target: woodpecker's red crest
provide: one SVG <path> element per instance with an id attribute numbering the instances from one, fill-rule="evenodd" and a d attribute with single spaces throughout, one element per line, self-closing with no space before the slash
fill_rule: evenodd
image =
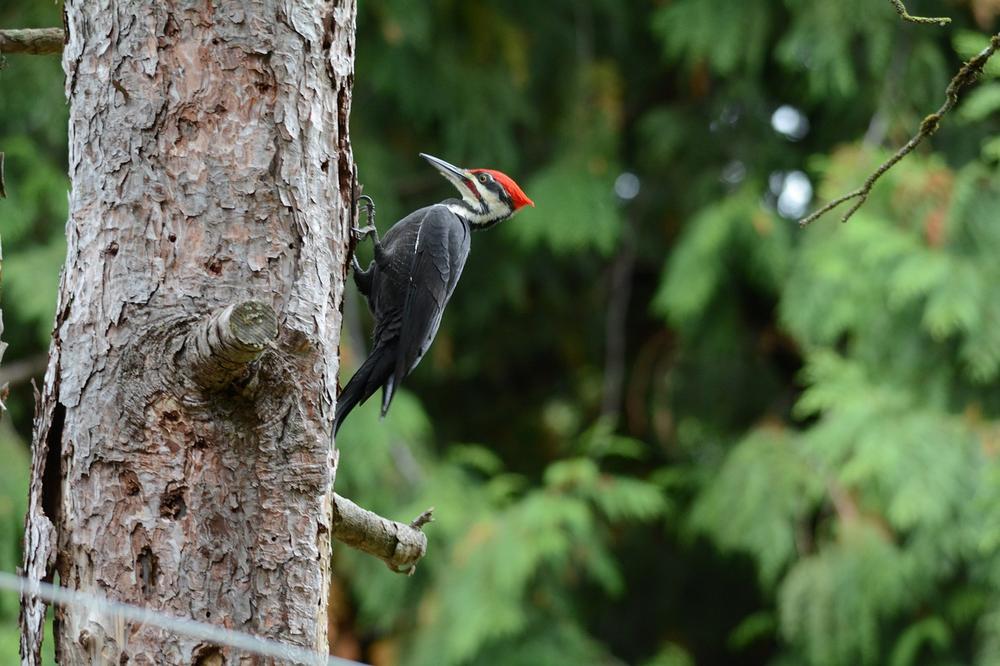
<path id="1" fill-rule="evenodd" d="M 535 206 L 534 202 L 527 196 L 514 180 L 505 174 L 499 171 L 490 169 L 470 169 L 471 173 L 475 174 L 486 173 L 491 175 L 495 181 L 502 185 L 510 197 L 515 211 L 527 205 L 533 207 Z"/>

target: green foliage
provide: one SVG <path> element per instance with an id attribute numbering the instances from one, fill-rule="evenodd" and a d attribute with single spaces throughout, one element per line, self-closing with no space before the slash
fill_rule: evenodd
<path id="1" fill-rule="evenodd" d="M 0 570 L 12 574 L 21 564 L 20 546 L 27 504 L 28 474 L 29 457 L 24 443 L 12 429 L 9 418 L 0 421 L 0 456 L 6 463 L 0 467 Z M 14 663 L 19 650 L 18 597 L 13 593 L 0 591 L 0 658 L 6 663 Z M 52 641 L 48 639 L 43 646 L 43 663 L 54 663 Z"/>
<path id="2" fill-rule="evenodd" d="M 907 666 L 918 662 L 919 656 L 922 649 L 928 648 L 936 652 L 941 652 L 951 647 L 953 638 L 952 633 L 948 625 L 941 617 L 932 616 L 918 621 L 905 629 L 897 641 L 889 662 L 891 666 Z"/>
<path id="3" fill-rule="evenodd" d="M 997 377 L 996 332 L 988 323 L 994 305 L 986 284 L 995 269 L 990 259 L 1000 242 L 986 211 L 995 209 L 991 172 L 973 163 L 954 176 L 933 161 L 912 160 L 890 175 L 863 210 L 847 226 L 818 226 L 807 233 L 782 289 L 780 308 L 783 323 L 807 351 L 801 379 L 805 387 L 793 414 L 806 427 L 792 436 L 783 430 L 763 429 L 736 445 L 695 506 L 691 522 L 722 546 L 750 553 L 758 565 L 764 587 L 777 586 L 781 635 L 812 664 L 920 663 L 924 653 L 947 655 L 956 648 L 954 633 L 979 627 L 988 646 L 993 636 L 979 611 L 948 614 L 944 608 L 964 598 L 961 589 L 946 584 L 966 566 L 975 570 L 996 558 L 996 544 L 983 545 L 983 535 L 995 533 L 969 501 L 974 496 L 992 502 L 996 467 L 990 443 L 994 426 L 968 411 L 995 410 L 993 391 L 977 388 Z M 828 177 L 835 179 L 857 156 L 845 153 L 827 164 Z M 942 610 L 925 621 L 911 614 L 922 603 Z"/>
<path id="4" fill-rule="evenodd" d="M 543 243 L 559 253 L 579 252 L 592 248 L 606 255 L 614 249 L 622 223 L 613 196 L 613 176 L 608 165 L 597 162 L 587 163 L 572 155 L 563 163 L 552 165 L 531 180 L 529 189 L 538 207 L 548 207 L 548 202 L 559 201 L 567 204 L 551 211 L 527 211 L 521 214 L 512 232 L 525 247 L 536 247 Z"/>
<path id="5" fill-rule="evenodd" d="M 57 237 L 48 244 L 33 246 L 4 258 L 4 289 L 5 301 L 20 304 L 11 309 L 12 316 L 26 324 L 34 326 L 38 343 L 47 343 L 51 329 L 55 305 L 54 298 L 58 290 L 59 272 L 58 266 L 64 261 L 66 250 L 64 239 Z"/>
<path id="6" fill-rule="evenodd" d="M 989 37 L 980 32 L 972 30 L 956 30 L 952 38 L 954 48 L 958 55 L 966 60 L 970 59 L 985 49 L 989 44 Z M 1000 64 L 991 59 L 985 66 L 983 72 L 987 77 L 994 78 L 1000 75 Z"/>
<path id="7" fill-rule="evenodd" d="M 1000 109 L 1000 83 L 990 82 L 980 86 L 969 93 L 958 112 L 960 118 L 966 121 L 975 122 L 983 121 Z"/>
<path id="8" fill-rule="evenodd" d="M 658 652 L 656 656 L 644 663 L 644 666 L 694 666 L 694 662 L 689 654 L 680 646 L 673 644 L 669 644 Z"/>
<path id="9" fill-rule="evenodd" d="M 724 76 L 740 73 L 757 74 L 767 53 L 767 43 L 773 15 L 766 0 L 751 0 L 734 4 L 723 0 L 680 0 L 666 5 L 655 12 L 652 19 L 652 26 L 662 41 L 665 55 L 670 60 L 686 60 L 693 63 L 705 58 L 713 70 Z M 718 20 L 723 14 L 727 20 Z"/>
<path id="10" fill-rule="evenodd" d="M 0 571 L 12 572 L 21 564 L 20 545 L 24 515 L 27 508 L 28 466 L 29 461 L 24 445 L 12 430 L 8 421 L 1 421 L 0 426 L 0 456 L 8 463 L 0 467 Z M 13 622 L 17 616 L 17 604 L 15 599 L 8 595 L 0 595 L 0 626 Z"/>
<path id="11" fill-rule="evenodd" d="M 846 0 L 841 2 L 813 4 L 809 11 L 796 11 L 794 20 L 788 32 L 777 45 L 776 55 L 784 66 L 793 70 L 802 68 L 808 62 L 811 70 L 807 78 L 810 96 L 817 100 L 854 96 L 860 91 L 859 72 L 865 65 L 871 73 L 882 69 L 889 58 L 895 19 L 888 3 L 873 3 L 862 0 Z M 855 54 L 859 38 L 864 45 L 866 57 L 860 63 Z M 838 29 L 829 29 L 835 24 Z"/>
<path id="12" fill-rule="evenodd" d="M 411 397 L 403 392 L 386 421 L 376 427 L 376 406 L 364 405 L 341 430 L 340 441 L 364 446 L 367 454 L 340 470 L 337 489 L 349 494 L 364 494 L 366 487 L 392 488 L 413 514 L 430 505 L 442 508 L 429 528 L 435 555 L 424 560 L 411 582 L 372 569 L 370 558 L 344 552 L 342 568 L 364 602 L 360 611 L 374 623 L 402 631 L 410 622 L 398 604 L 399 595 L 415 584 L 424 589 L 418 611 L 421 620 L 419 631 L 403 631 L 408 646 L 404 664 L 460 664 L 476 658 L 490 664 L 489 656 L 503 644 L 504 663 L 555 663 L 552 655 L 563 654 L 590 661 L 604 652 L 576 623 L 563 615 L 576 589 L 591 581 L 612 598 L 624 593 L 621 572 L 607 544 L 610 526 L 632 521 L 650 521 L 662 515 L 666 507 L 660 489 L 648 482 L 603 472 L 596 458 L 568 458 L 548 465 L 541 485 L 533 488 L 524 477 L 506 471 L 501 460 L 484 446 L 464 445 L 450 449 L 446 464 L 435 463 L 422 444 L 422 417 Z M 599 426 L 581 436 L 586 449 L 630 457 L 639 455 L 634 441 L 610 435 Z M 489 612 L 469 612 L 485 599 L 489 599 Z M 389 504 L 392 498 L 382 493 L 382 502 Z"/>
<path id="13" fill-rule="evenodd" d="M 768 290 L 776 289 L 786 276 L 789 259 L 790 239 L 787 225 L 782 224 L 766 211 L 755 209 L 755 193 L 760 189 L 748 184 L 744 189 L 701 211 L 688 225 L 676 251 L 670 258 L 652 305 L 655 312 L 664 316 L 675 326 L 682 327 L 691 323 L 710 306 L 735 270 L 740 271 L 747 281 Z"/>
<path id="14" fill-rule="evenodd" d="M 63 233 L 67 213 L 66 140 L 67 108 L 64 99 L 62 70 L 58 59 L 11 55 L 3 57 L 0 67 L 0 149 L 5 154 L 5 179 L 7 198 L 0 201 L 0 231 L 3 235 L 4 270 L 0 290 L 2 294 L 6 341 L 12 345 L 4 358 L 9 362 L 29 355 L 46 343 L 52 325 L 59 272 L 65 256 Z M 7 8 L 0 11 L 4 26 L 60 25 L 61 8 L 50 3 L 36 3 L 29 7 Z"/>
<path id="15" fill-rule="evenodd" d="M 792 569 L 781 585 L 779 596 L 781 631 L 795 645 L 800 646 L 809 663 L 819 666 L 838 664 L 881 664 L 879 649 L 880 624 L 890 612 L 899 610 L 908 600 L 908 570 L 904 556 L 875 529 L 869 526 L 844 524 L 842 542 L 832 544 L 816 555 L 801 559 Z"/>
<path id="16" fill-rule="evenodd" d="M 709 533 L 720 547 L 743 550 L 752 553 L 759 566 L 762 584 L 772 586 L 797 554 L 797 533 L 805 529 L 803 525 L 821 498 L 824 488 L 823 479 L 814 462 L 808 459 L 800 442 L 786 433 L 764 430 L 750 435 L 734 449 L 715 478 L 710 482 L 695 505 L 690 520 L 693 526 Z"/>

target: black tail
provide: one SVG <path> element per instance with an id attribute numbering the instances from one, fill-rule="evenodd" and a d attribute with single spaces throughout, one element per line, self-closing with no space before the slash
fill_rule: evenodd
<path id="1" fill-rule="evenodd" d="M 364 403 L 377 389 L 385 384 L 392 374 L 395 363 L 395 355 L 391 347 L 383 346 L 374 349 L 341 392 L 337 400 L 335 422 L 335 434 L 339 429 L 344 419 L 356 405 Z"/>

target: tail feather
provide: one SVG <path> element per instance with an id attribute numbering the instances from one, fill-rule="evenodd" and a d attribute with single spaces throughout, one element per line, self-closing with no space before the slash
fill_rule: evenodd
<path id="1" fill-rule="evenodd" d="M 384 385 L 391 375 L 394 365 L 394 355 L 387 347 L 376 347 L 342 390 L 337 400 L 335 422 L 335 435 L 343 421 L 356 405 L 363 404 L 379 387 Z"/>
<path id="2" fill-rule="evenodd" d="M 395 377 L 391 371 L 384 384 L 380 415 L 383 419 L 388 411 L 395 392 L 396 382 Z"/>

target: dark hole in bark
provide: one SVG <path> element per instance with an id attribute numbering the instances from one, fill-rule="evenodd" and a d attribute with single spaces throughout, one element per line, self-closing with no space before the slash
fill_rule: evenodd
<path id="1" fill-rule="evenodd" d="M 279 169 L 279 154 L 276 148 L 275 149 L 269 164 L 268 171 L 269 175 L 273 177 L 277 176 Z"/>
<path id="2" fill-rule="evenodd" d="M 323 51 L 327 51 L 332 44 L 333 39 L 334 19 L 333 11 L 332 10 L 323 18 L 323 35 L 321 44 Z"/>
<path id="3" fill-rule="evenodd" d="M 210 272 L 216 275 L 222 274 L 222 262 L 217 259 L 211 262 L 207 267 Z"/>
<path id="4" fill-rule="evenodd" d="M 116 241 L 112 241 L 107 248 L 106 253 L 113 257 L 116 256 L 119 250 L 119 246 Z"/>
<path id="5" fill-rule="evenodd" d="M 45 515 L 54 525 L 58 525 L 57 520 L 61 503 L 61 439 L 65 418 L 65 408 L 62 404 L 57 402 L 53 412 L 52 418 L 46 440 L 47 450 L 45 469 L 42 480 L 42 508 Z"/>
<path id="6" fill-rule="evenodd" d="M 136 561 L 136 567 L 139 574 L 143 593 L 147 598 L 151 597 L 154 591 L 158 574 L 158 559 L 149 546 L 144 546 L 140 551 Z"/>
<path id="7" fill-rule="evenodd" d="M 130 658 L 127 653 L 122 653 L 119 659 L 119 666 L 124 666 L 129 663 L 130 659 Z"/>
<path id="8" fill-rule="evenodd" d="M 194 447 L 198 449 L 202 449 L 207 448 L 208 442 L 205 438 L 201 437 L 197 437 L 194 443 Z"/>
<path id="9" fill-rule="evenodd" d="M 135 471 L 131 469 L 125 469 L 121 476 L 124 489 L 127 495 L 134 496 L 138 494 L 141 490 L 141 485 Z"/>
<path id="10" fill-rule="evenodd" d="M 162 417 L 163 421 L 174 423 L 180 421 L 180 415 L 178 411 L 172 410 L 168 410 L 163 413 Z"/>
<path id="11" fill-rule="evenodd" d="M 177 125 L 180 137 L 187 139 L 193 138 L 197 132 L 198 128 L 195 123 L 185 118 L 180 118 Z"/>
<path id="12" fill-rule="evenodd" d="M 321 168 L 322 172 L 326 173 L 328 172 L 329 164 L 329 160 L 324 160 L 321 164 Z"/>
<path id="13" fill-rule="evenodd" d="M 160 515 L 165 518 L 172 519 L 178 519 L 183 517 L 186 513 L 186 503 L 184 495 L 187 488 L 184 486 L 179 486 L 174 488 L 170 488 L 161 495 L 160 506 Z"/>
<path id="14" fill-rule="evenodd" d="M 221 650 L 219 647 L 211 645 L 201 644 L 194 649 L 193 654 L 193 662 L 194 666 L 224 666 L 226 662 Z"/>
<path id="15" fill-rule="evenodd" d="M 349 134 L 348 125 L 348 114 L 349 104 L 348 91 L 345 87 L 341 87 L 338 91 L 337 96 L 338 132 L 339 141 L 342 152 L 341 154 L 346 154 L 347 144 Z M 339 159 L 338 164 L 340 182 L 345 183 L 351 183 L 354 177 L 353 166 L 348 159 Z"/>
<path id="16" fill-rule="evenodd" d="M 176 241 L 176 235 L 172 233 L 168 235 L 168 240 L 172 243 Z"/>

